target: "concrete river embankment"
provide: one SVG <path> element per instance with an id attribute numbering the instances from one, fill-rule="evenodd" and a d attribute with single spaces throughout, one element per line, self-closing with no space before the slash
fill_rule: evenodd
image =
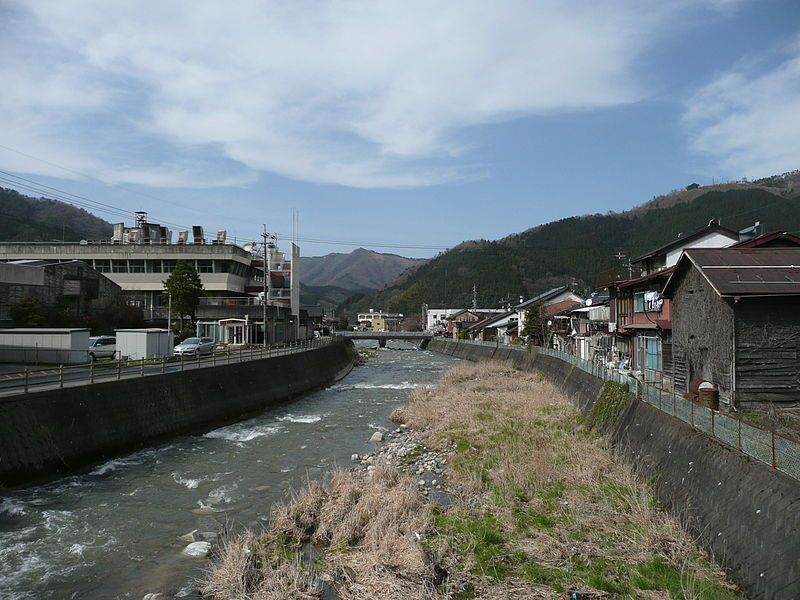
<path id="1" fill-rule="evenodd" d="M 711 437 L 692 428 L 684 422 L 645 403 L 635 400 L 606 427 L 614 444 L 636 467 L 642 476 L 653 479 L 658 496 L 664 506 L 683 520 L 729 572 L 750 598 L 797 599 L 800 595 L 800 482 L 717 442 Z M 504 362 L 523 370 L 536 371 L 560 388 L 585 413 L 589 412 L 603 389 L 603 380 L 555 357 L 507 347 L 494 347 L 434 339 L 429 346 L 430 350 L 450 356 L 474 361 L 493 360 Z"/>
<path id="2" fill-rule="evenodd" d="M 330 383 L 344 375 L 352 368 L 354 354 L 349 342 L 339 340 L 301 351 L 261 359 L 189 370 L 158 372 L 142 377 L 102 380 L 93 384 L 50 389 L 0 398 L 0 487 L 67 473 L 82 465 L 102 460 L 176 434 L 202 431 L 237 420 L 277 403 Z"/>
<path id="3" fill-rule="evenodd" d="M 405 403 L 410 389 L 435 383 L 440 373 L 456 360 L 397 343 L 405 351 L 382 351 L 332 386 L 271 407 L 250 419 L 199 434 L 174 436 L 163 443 L 96 465 L 92 471 L 0 495 L 0 598 L 140 599 L 148 592 L 163 591 L 190 593 L 207 562 L 181 554 L 187 542 L 180 537 L 196 529 L 199 534 L 217 534 L 226 524 L 259 529 L 268 519 L 270 507 L 309 479 L 320 478 L 336 465 L 350 466 L 350 455 L 375 450 L 368 441 L 374 432 L 394 427 L 388 418 L 393 409 Z M 236 402 L 233 390 L 227 397 Z"/>

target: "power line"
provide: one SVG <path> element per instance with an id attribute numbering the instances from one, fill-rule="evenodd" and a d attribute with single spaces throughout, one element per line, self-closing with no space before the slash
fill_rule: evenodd
<path id="1" fill-rule="evenodd" d="M 63 197 L 60 193 L 54 193 L 43 188 L 32 184 L 28 184 L 14 179 L 10 179 L 6 177 L 0 176 L 0 181 L 14 187 L 30 193 L 38 194 L 41 196 L 67 203 L 81 208 L 88 209 L 97 212 L 102 212 L 110 214 L 116 217 L 129 217 L 130 213 L 124 212 L 120 209 L 107 209 L 100 207 L 93 206 L 83 202 Z"/>
<path id="2" fill-rule="evenodd" d="M 51 186 L 4 171 L 0 170 L 7 177 L 0 177 L 0 180 L 17 187 L 48 197 L 92 211 L 103 212 L 119 217 L 130 218 L 132 212 L 112 205 L 107 204 Z M 188 226 L 159 219 L 155 216 L 152 218 L 166 225 L 189 230 Z"/>
<path id="3" fill-rule="evenodd" d="M 388 248 L 413 249 L 436 250 L 446 250 L 450 248 L 443 246 L 416 245 L 410 244 L 395 244 L 383 242 L 377 242 L 373 243 L 358 241 L 335 240 L 312 238 L 297 237 L 296 240 L 308 243 L 312 243 L 328 245 L 353 246 Z M 286 234 L 277 233 L 277 238 L 286 241 L 291 241 L 293 238 Z"/>
<path id="4" fill-rule="evenodd" d="M 47 160 L 21 151 L 2 144 L 0 144 L 0 148 L 37 161 L 62 170 L 69 173 L 92 180 L 106 186 L 110 185 L 95 177 L 90 175 Z M 161 203 L 172 204 L 186 210 L 188 208 L 178 204 L 173 201 L 168 201 L 158 197 L 139 191 L 130 189 L 124 185 L 116 184 L 114 187 L 129 194 L 135 195 L 154 200 Z M 163 222 L 166 224 L 174 225 L 180 227 L 186 226 Z"/>

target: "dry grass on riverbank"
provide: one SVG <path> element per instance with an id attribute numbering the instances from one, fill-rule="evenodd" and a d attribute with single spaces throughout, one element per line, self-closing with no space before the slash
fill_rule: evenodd
<path id="1" fill-rule="evenodd" d="M 264 600 L 320 598 L 326 588 L 337 590 L 333 598 L 350 599 L 423 599 L 439 597 L 436 588 L 438 572 L 423 542 L 431 533 L 433 524 L 431 504 L 419 491 L 414 481 L 390 465 L 380 465 L 368 476 L 353 472 L 337 471 L 327 487 L 313 481 L 293 502 L 273 509 L 270 531 L 260 537 L 248 532 L 225 545 L 219 560 L 210 571 L 203 592 L 218 600 Z"/>
<path id="2" fill-rule="evenodd" d="M 292 502 L 273 511 L 270 530 L 261 536 L 248 533 L 227 543 L 206 581 L 205 594 L 218 600 L 340 598 L 344 600 L 433 600 L 529 598 L 562 598 L 569 589 L 587 593 L 592 598 L 737 598 L 736 591 L 686 534 L 677 521 L 661 511 L 648 486 L 636 479 L 630 468 L 615 459 L 602 438 L 581 424 L 580 415 L 555 388 L 536 376 L 499 365 L 485 364 L 455 368 L 444 375 L 437 388 L 415 390 L 410 403 L 392 416 L 421 433 L 430 448 L 450 451 L 446 476 L 452 504 L 445 509 L 422 495 L 416 481 L 401 473 L 395 465 L 379 464 L 371 473 L 338 471 L 327 486 L 313 482 Z"/>
<path id="3" fill-rule="evenodd" d="M 432 540 L 448 571 L 472 577 L 479 598 L 495 587 L 510 585 L 517 587 L 516 597 L 551 597 L 570 589 L 631 597 L 726 598 L 736 596 L 721 571 L 710 563 L 675 519 L 661 511 L 648 485 L 638 480 L 628 465 L 615 459 L 602 438 L 582 425 L 578 410 L 554 387 L 535 374 L 519 372 L 497 364 L 484 363 L 450 370 L 434 390 L 416 390 L 397 418 L 426 433 L 426 445 L 436 448 L 456 444 L 456 452 L 449 464 L 449 483 L 455 503 L 434 516 L 438 536 Z"/>

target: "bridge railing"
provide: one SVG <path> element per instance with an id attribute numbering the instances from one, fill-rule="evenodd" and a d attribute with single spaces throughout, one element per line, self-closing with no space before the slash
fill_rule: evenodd
<path id="1" fill-rule="evenodd" d="M 54 364 L 47 366 L 0 372 L 0 397 L 8 397 L 35 392 L 40 390 L 89 385 L 120 379 L 151 376 L 166 373 L 233 364 L 265 359 L 303 352 L 332 344 L 339 340 L 338 336 L 303 340 L 283 344 L 220 349 L 209 354 L 189 357 L 167 356 L 145 359 L 96 360 L 74 365 Z"/>
<path id="2" fill-rule="evenodd" d="M 742 420 L 741 416 L 723 413 L 685 399 L 673 389 L 667 390 L 651 383 L 640 380 L 631 374 L 557 350 L 532 345 L 532 350 L 540 354 L 554 357 L 606 381 L 612 381 L 625 385 L 640 400 L 708 435 L 720 442 L 793 478 L 800 480 L 800 443 L 769 429 L 760 428 Z M 529 347 L 519 344 L 508 345 L 492 342 L 444 339 L 449 343 L 479 345 L 527 352 Z"/>

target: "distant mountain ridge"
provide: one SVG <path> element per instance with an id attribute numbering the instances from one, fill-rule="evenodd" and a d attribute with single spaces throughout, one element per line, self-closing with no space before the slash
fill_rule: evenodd
<path id="1" fill-rule="evenodd" d="M 544 224 L 496 241 L 480 240 L 465 241 L 425 263 L 406 272 L 403 277 L 379 292 L 352 298 L 345 307 L 350 310 L 362 310 L 371 306 L 408 313 L 416 311 L 425 303 L 434 306 L 468 306 L 472 305 L 473 285 L 477 286 L 478 305 L 493 306 L 515 303 L 520 296 L 530 297 L 552 287 L 568 284 L 585 291 L 593 289 L 603 277 L 615 272 L 626 271 L 625 265 L 628 260 L 669 241 L 680 233 L 687 233 L 705 226 L 713 218 L 718 218 L 723 226 L 737 231 L 760 220 L 768 231 L 780 230 L 800 233 L 800 178 L 797 171 L 747 184 L 725 184 L 721 186 L 699 186 L 656 198 L 645 204 L 624 212 L 571 217 Z"/>
<path id="2" fill-rule="evenodd" d="M 59 240 L 75 242 L 85 239 L 111 238 L 113 229 L 112 224 L 82 209 L 63 202 L 42 198 L 37 199 L 26 196 L 12 189 L 0 188 L 0 241 L 9 242 L 37 242 Z"/>
<path id="3" fill-rule="evenodd" d="M 410 267 L 418 266 L 426 262 L 426 259 L 407 258 L 394 254 L 374 252 L 361 247 L 349 253 L 336 253 L 315 257 L 303 257 L 301 263 L 301 279 L 305 285 L 313 287 L 323 287 L 332 286 L 354 292 L 369 290 L 377 290 L 392 282 Z"/>

